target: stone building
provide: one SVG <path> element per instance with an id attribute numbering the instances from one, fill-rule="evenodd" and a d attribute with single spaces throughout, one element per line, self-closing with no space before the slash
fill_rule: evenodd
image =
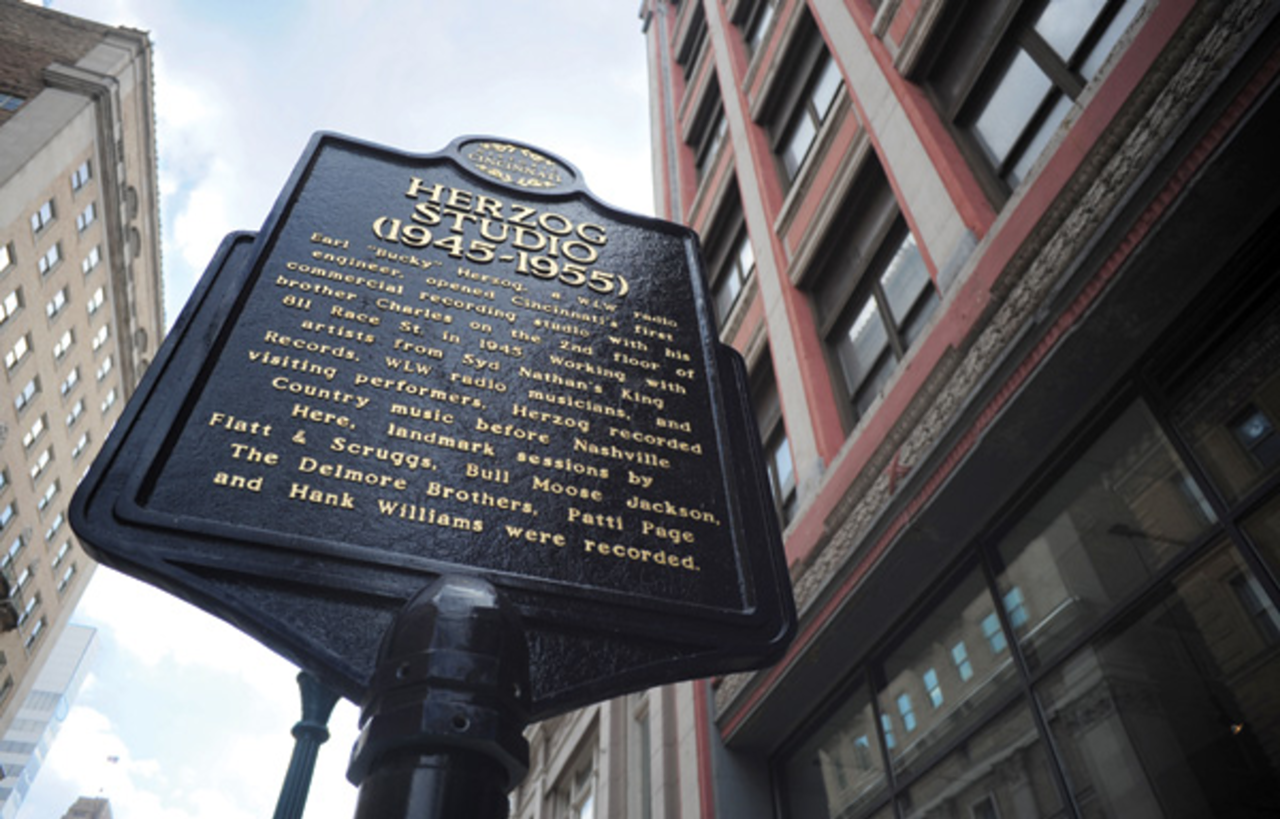
<path id="1" fill-rule="evenodd" d="M 64 627 L 94 567 L 71 533 L 66 511 L 73 490 L 106 437 L 154 353 L 163 332 L 150 42 L 143 32 L 106 26 L 21 2 L 0 0 L 0 353 L 2 357 L 0 427 L 0 735 L 7 731 L 56 638 Z"/>

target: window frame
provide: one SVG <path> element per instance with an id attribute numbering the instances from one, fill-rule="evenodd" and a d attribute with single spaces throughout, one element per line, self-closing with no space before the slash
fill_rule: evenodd
<path id="1" fill-rule="evenodd" d="M 781 403 L 781 393 L 778 387 L 769 349 L 765 348 L 750 377 L 751 397 L 758 424 L 761 443 L 767 466 L 766 473 L 779 522 L 784 529 L 795 519 L 799 510 L 799 484 L 795 463 L 794 451 L 791 447 Z M 781 483 L 774 452 L 785 446 L 790 464 L 790 483 Z"/>
<path id="2" fill-rule="evenodd" d="M 851 193 L 839 207 L 845 218 L 828 228 L 825 251 L 815 267 L 816 274 L 807 285 L 835 394 L 842 397 L 840 406 L 846 429 L 851 431 L 875 403 L 879 390 L 908 356 L 915 343 L 906 330 L 927 321 L 942 299 L 936 283 L 922 255 L 920 260 L 930 281 L 914 296 L 900 326 L 896 321 L 882 282 L 883 275 L 889 271 L 897 253 L 909 239 L 917 242 L 878 161 L 869 156 L 851 187 Z M 850 384 L 839 348 L 845 336 L 870 303 L 874 305 L 875 316 L 887 337 L 887 344 L 856 384 Z"/>
<path id="3" fill-rule="evenodd" d="M 70 183 L 73 194 L 77 193 L 89 183 L 93 179 L 92 168 L 92 159 L 87 159 L 73 171 L 69 178 Z"/>
<path id="4" fill-rule="evenodd" d="M 843 76 L 833 54 L 807 9 L 804 21 L 799 24 L 780 68 L 780 75 L 791 79 L 781 83 L 769 92 L 770 101 L 761 119 L 767 134 L 778 177 L 784 188 L 789 190 L 803 175 L 821 141 L 823 129 L 840 106 L 842 95 L 847 97 Z M 814 133 L 793 169 L 789 168 L 784 154 L 801 123 L 806 118 Z M 814 99 L 828 66 L 834 71 L 837 81 L 826 109 L 818 112 Z"/>
<path id="5" fill-rule="evenodd" d="M 1130 0 L 1104 0 L 1104 5 L 1077 44 L 1071 58 L 1065 61 L 1035 29 L 1036 20 L 1050 0 L 987 0 L 983 4 L 951 3 L 928 48 L 935 55 L 912 77 L 923 86 L 992 204 L 1000 208 L 1022 180 L 1008 177 L 1022 163 L 1029 170 L 1045 150 L 1057 127 L 1044 131 L 1064 97 L 1071 102 L 1059 115 L 1067 115 L 1093 77 L 1082 76 L 1077 69 L 1095 56 L 1094 52 Z M 990 155 L 977 131 L 978 120 L 999 89 L 1009 67 L 1024 52 L 1050 83 L 1050 89 L 1032 110 L 1002 159 Z M 1047 141 L 1032 153 L 1032 149 L 1042 136 Z"/>
<path id="6" fill-rule="evenodd" d="M 30 224 L 33 236 L 39 238 L 57 219 L 57 208 L 54 197 L 50 197 L 31 213 Z"/>

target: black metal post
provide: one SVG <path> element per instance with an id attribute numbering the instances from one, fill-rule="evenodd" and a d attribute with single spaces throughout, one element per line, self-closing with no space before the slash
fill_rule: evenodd
<path id="1" fill-rule="evenodd" d="M 529 671 L 527 645 L 517 614 L 488 581 L 464 576 L 442 576 L 410 601 L 394 622 L 380 648 L 378 665 L 361 714 L 362 731 L 353 751 L 347 778 L 360 789 L 354 819 L 505 819 L 508 815 L 507 792 L 523 778 L 528 768 L 528 745 L 523 735 L 529 712 Z"/>
<path id="2" fill-rule="evenodd" d="M 320 745 L 329 740 L 328 721 L 339 695 L 307 671 L 302 671 L 297 678 L 301 693 L 302 707 L 302 719 L 291 729 L 296 741 L 290 764 L 278 800 L 273 819 L 301 819 L 306 802 Z"/>

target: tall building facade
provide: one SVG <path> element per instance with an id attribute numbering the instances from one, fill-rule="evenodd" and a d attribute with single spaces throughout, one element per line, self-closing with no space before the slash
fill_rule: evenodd
<path id="1" fill-rule="evenodd" d="M 57 638 L 50 638 L 54 644 L 30 691 L 7 730 L 0 739 L 0 819 L 15 819 L 44 761 L 59 730 L 90 671 L 97 646 L 95 629 L 71 623 Z"/>
<path id="2" fill-rule="evenodd" d="M 658 214 L 698 229 L 722 339 L 747 357 L 800 617 L 799 635 L 782 661 L 764 671 L 669 687 L 609 702 L 532 728 L 534 772 L 513 797 L 514 816 L 775 819 L 922 817 L 1254 817 L 1280 813 L 1280 160 L 1274 147 L 1280 114 L 1280 25 L 1276 3 L 1178 0 L 645 0 L 640 11 L 649 61 Z"/>
<path id="3" fill-rule="evenodd" d="M 0 592 L 0 735 L 8 730 L 51 646 L 65 626 L 93 568 L 67 525 L 66 507 L 73 492 L 141 376 L 163 333 L 150 42 L 143 32 L 106 26 L 13 0 L 0 0 L 0 357 Z"/>

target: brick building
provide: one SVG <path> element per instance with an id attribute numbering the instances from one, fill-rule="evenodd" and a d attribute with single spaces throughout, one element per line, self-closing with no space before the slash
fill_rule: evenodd
<path id="1" fill-rule="evenodd" d="M 640 11 L 650 65 L 654 173 L 659 214 L 698 229 L 724 341 L 748 358 L 801 620 L 798 637 L 782 662 L 767 670 L 636 694 L 532 727 L 533 772 L 513 798 L 518 819 L 562 817 L 854 819 L 858 817 L 1259 816 L 1280 811 L 1280 280 L 1280 164 L 1273 147 L 1280 114 L 1280 9 L 1266 2 L 960 0 L 645 0 Z"/>

